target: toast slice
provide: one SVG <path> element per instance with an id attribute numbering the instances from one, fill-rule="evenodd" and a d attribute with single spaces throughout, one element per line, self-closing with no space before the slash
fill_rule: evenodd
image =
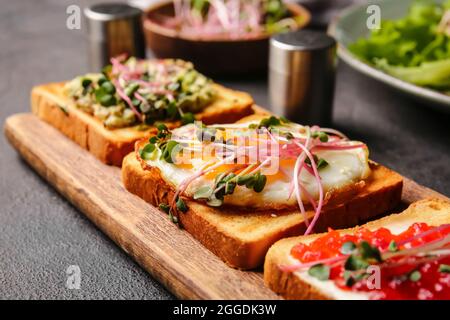
<path id="1" fill-rule="evenodd" d="M 154 129 L 139 130 L 139 126 L 125 128 L 111 129 L 105 128 L 100 120 L 75 107 L 63 93 L 64 83 L 52 83 L 33 87 L 31 94 L 31 111 L 41 119 L 55 127 L 82 147 L 88 150 L 103 162 L 110 165 L 121 166 L 123 158 L 134 149 L 134 142 L 148 135 Z M 196 114 L 196 118 L 206 124 L 219 123 L 231 123 L 253 113 L 251 96 L 246 93 L 232 90 L 214 83 L 214 87 L 218 93 L 218 98 L 200 113 Z M 178 126 L 178 122 L 166 123 L 171 128 Z"/>
<path id="2" fill-rule="evenodd" d="M 278 266 L 292 263 L 290 252 L 293 246 L 301 242 L 306 243 L 311 242 L 324 234 L 315 234 L 313 235 L 296 237 L 280 240 L 271 247 L 267 254 L 264 267 L 264 280 L 267 286 L 277 293 L 288 299 L 367 299 L 367 295 L 361 294 L 349 296 L 346 292 L 338 288 L 330 281 L 320 281 L 307 276 L 305 271 L 297 272 L 282 272 Z M 450 223 L 450 202 L 439 199 L 426 199 L 417 202 L 401 213 L 388 216 L 368 223 L 362 226 L 370 230 L 374 230 L 384 226 L 389 229 L 394 233 L 401 232 L 415 222 L 424 222 L 432 226 L 437 226 Z M 352 234 L 358 227 L 349 229 L 338 231 L 343 234 Z"/>
<path id="3" fill-rule="evenodd" d="M 219 209 L 213 208 L 195 201 L 184 199 L 189 210 L 179 216 L 183 227 L 207 248 L 218 256 L 230 266 L 241 269 L 252 269 L 262 265 L 267 251 L 271 245 L 281 238 L 303 234 L 306 229 L 302 215 L 296 210 L 248 212 L 224 207 Z M 325 207 L 315 227 L 315 231 L 323 231 L 328 227 L 339 228 L 352 226 L 380 215 L 396 207 L 400 201 L 402 188 L 402 177 L 396 173 L 382 166 L 371 163 L 372 175 L 361 190 L 355 195 L 333 206 Z M 122 178 L 125 188 L 156 207 L 162 203 L 170 203 L 174 195 L 172 189 L 162 178 L 159 170 L 155 168 L 144 170 L 135 154 L 131 153 L 124 158 L 122 169 Z M 314 212 L 310 210 L 309 217 L 313 216 Z"/>

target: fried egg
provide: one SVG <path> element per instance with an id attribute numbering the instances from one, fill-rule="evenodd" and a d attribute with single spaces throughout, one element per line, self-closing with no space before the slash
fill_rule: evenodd
<path id="1" fill-rule="evenodd" d="M 297 199 L 293 187 L 293 180 L 296 157 L 279 156 L 275 170 L 265 173 L 267 180 L 264 188 L 261 192 L 257 192 L 244 186 L 236 186 L 234 193 L 224 196 L 224 204 L 236 206 L 256 208 L 273 206 L 275 208 L 291 206 L 297 206 Z M 365 146 L 339 150 L 318 149 L 313 152 L 318 159 L 324 159 L 328 165 L 318 170 L 324 193 L 354 184 L 369 177 L 371 171 L 369 165 L 368 157 L 369 153 L 368 148 Z M 188 163 L 170 163 L 160 159 L 161 151 L 157 149 L 150 160 L 146 160 L 148 165 L 159 168 L 163 179 L 171 184 L 174 188 L 178 188 L 185 181 L 194 175 L 203 167 L 210 167 L 219 161 L 212 156 L 208 157 L 192 157 Z M 193 180 L 184 192 L 185 196 L 192 197 L 196 190 L 204 186 L 214 187 L 216 178 L 220 173 L 234 171 L 238 174 L 245 169 L 245 165 L 233 163 L 226 163 L 203 175 Z M 302 187 L 301 200 L 306 204 L 311 197 L 316 200 L 319 198 L 319 185 L 315 176 L 309 170 L 303 169 L 299 175 L 299 182 Z M 219 126 L 227 129 L 225 139 L 242 136 L 248 128 L 257 124 L 259 122 L 251 121 L 241 124 L 225 125 Z M 294 138 L 306 138 L 306 127 L 291 123 L 280 126 L 280 130 L 291 133 Z M 173 137 L 185 137 L 195 130 L 192 124 L 171 131 Z M 356 141 L 346 141 L 346 146 L 355 146 L 362 144 Z M 249 140 L 247 146 L 254 144 L 254 140 Z M 194 135 L 191 140 L 193 147 L 195 140 Z M 254 163 L 253 168 L 258 166 Z M 274 138 L 269 136 L 268 140 Z"/>

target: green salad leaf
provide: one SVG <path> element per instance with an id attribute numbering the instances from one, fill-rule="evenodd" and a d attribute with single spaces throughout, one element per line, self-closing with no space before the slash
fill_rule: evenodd
<path id="1" fill-rule="evenodd" d="M 429 87 L 445 91 L 450 90 L 450 38 L 447 33 L 440 29 L 440 24 L 446 11 L 450 9 L 450 0 L 438 5 L 430 1 L 417 1 L 412 4 L 406 16 L 397 20 L 383 20 L 380 29 L 373 30 L 367 38 L 361 38 L 349 46 L 350 51 L 363 60 L 375 66 L 393 76 L 420 86 Z"/>
<path id="2" fill-rule="evenodd" d="M 440 60 L 432 62 L 425 62 L 416 67 L 405 67 L 389 65 L 385 59 L 376 61 L 376 65 L 381 69 L 395 77 L 415 84 L 421 86 L 431 87 L 442 90 L 446 90 L 450 89 L 450 59 Z"/>

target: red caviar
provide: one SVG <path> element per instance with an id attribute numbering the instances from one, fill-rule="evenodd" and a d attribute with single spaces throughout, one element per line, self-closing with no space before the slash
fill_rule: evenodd
<path id="1" fill-rule="evenodd" d="M 365 279 L 358 281 L 350 287 L 345 284 L 344 277 L 344 263 L 331 264 L 330 277 L 340 289 L 358 292 L 369 292 L 371 299 L 437 299 L 450 299 L 450 273 L 438 271 L 441 264 L 450 265 L 450 256 L 437 256 L 431 260 L 423 261 L 424 257 L 415 255 L 407 258 L 407 262 L 398 263 L 400 258 L 394 257 L 379 265 L 381 278 L 379 289 L 369 289 L 368 283 Z M 399 234 L 392 234 L 387 228 L 380 228 L 373 231 L 363 228 L 359 229 L 355 234 L 340 235 L 337 231 L 331 230 L 325 235 L 308 244 L 298 244 L 292 248 L 291 255 L 303 263 L 308 263 L 345 255 L 340 251 L 343 244 L 350 241 L 357 244 L 364 240 L 376 247 L 382 252 L 388 251 L 389 245 L 393 241 L 397 244 L 405 244 L 398 246 L 400 250 L 420 246 L 432 242 L 450 234 L 450 225 L 433 232 L 433 228 L 424 223 L 414 223 L 405 231 Z M 411 278 L 411 272 L 420 273 L 419 279 Z M 415 237 L 426 232 L 428 233 L 422 237 Z"/>

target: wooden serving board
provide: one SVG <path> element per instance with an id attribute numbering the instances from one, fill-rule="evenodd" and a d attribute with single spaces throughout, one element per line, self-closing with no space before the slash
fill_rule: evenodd
<path id="1" fill-rule="evenodd" d="M 30 165 L 65 197 L 78 208 L 96 225 L 164 286 L 179 298 L 194 299 L 278 299 L 276 295 L 263 285 L 262 270 L 256 271 L 243 271 L 232 269 L 205 248 L 185 231 L 179 229 L 160 211 L 137 197 L 127 192 L 121 184 L 120 169 L 103 164 L 52 127 L 31 114 L 18 114 L 7 118 L 5 125 L 5 134 L 10 142 Z M 403 197 L 405 204 L 428 197 L 446 197 L 405 178 Z"/>

